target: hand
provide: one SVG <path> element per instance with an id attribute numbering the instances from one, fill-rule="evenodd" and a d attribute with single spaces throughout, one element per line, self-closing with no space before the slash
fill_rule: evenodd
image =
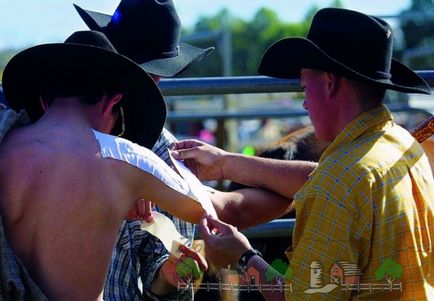
<path id="1" fill-rule="evenodd" d="M 152 210 L 152 204 L 150 201 L 146 201 L 143 199 L 139 199 L 136 203 L 134 207 L 128 212 L 126 219 L 129 220 L 135 220 L 139 219 L 140 220 L 144 220 L 149 223 L 153 221 Z"/>
<path id="2" fill-rule="evenodd" d="M 224 159 L 228 152 L 203 142 L 196 140 L 186 140 L 182 141 L 174 142 L 171 153 L 174 158 L 178 160 L 184 160 L 184 164 L 201 180 L 224 180 L 223 163 Z"/>
<path id="3" fill-rule="evenodd" d="M 187 284 L 194 280 L 198 279 L 202 276 L 202 272 L 206 271 L 208 267 L 206 261 L 200 254 L 193 250 L 183 245 L 180 245 L 179 249 L 183 254 L 179 259 L 172 256 L 164 263 L 160 269 L 160 277 L 173 287 L 178 287 L 178 284 L 181 283 Z"/>
<path id="4" fill-rule="evenodd" d="M 225 223 L 210 216 L 205 216 L 201 219 L 200 228 L 201 235 L 205 242 L 207 258 L 218 267 L 226 267 L 229 265 L 235 266 L 243 253 L 252 248 L 247 238 L 233 226 Z"/>

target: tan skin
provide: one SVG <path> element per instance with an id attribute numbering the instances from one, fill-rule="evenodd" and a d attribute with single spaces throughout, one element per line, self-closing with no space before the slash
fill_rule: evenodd
<path id="1" fill-rule="evenodd" d="M 176 159 L 185 160 L 186 165 L 201 179 L 208 180 L 220 180 L 227 179 L 251 186 L 265 188 L 290 199 L 303 186 L 311 172 L 316 168 L 317 164 L 308 162 L 286 161 L 246 156 L 225 151 L 205 143 L 194 140 L 187 140 L 176 143 L 175 148 L 172 154 Z M 306 95 L 306 99 L 303 105 L 308 112 L 316 133 L 317 139 L 332 142 L 350 121 L 369 108 L 359 105 L 366 102 L 359 91 L 352 86 L 352 82 L 332 73 L 309 69 L 302 69 L 300 83 Z M 245 251 L 252 248 L 247 238 L 233 226 L 210 216 L 204 216 L 201 221 L 200 228 L 201 235 L 205 242 L 208 258 L 218 266 L 223 266 L 236 263 Z M 270 267 L 260 256 L 253 256 L 246 267 L 254 267 L 262 276 Z M 266 300 L 284 300 L 284 292 L 262 292 Z M 259 279 L 262 284 L 268 283 L 265 279 Z M 218 235 L 213 234 L 212 230 L 216 230 Z"/>
<path id="2" fill-rule="evenodd" d="M 90 128 L 106 131 L 115 123 L 116 117 L 112 112 L 113 105 L 120 99 L 119 95 L 111 98 L 104 97 L 98 104 L 91 106 L 83 105 L 75 98 L 56 100 L 39 120 L 32 125 L 12 130 L 7 136 L 0 146 L 0 204 L 10 245 L 31 276 L 50 300 L 101 300 L 105 277 L 120 223 L 139 199 L 152 199 L 163 208 L 189 221 L 197 223 L 204 211 L 196 202 L 168 188 L 154 177 L 123 162 L 102 158 L 99 152 L 99 146 Z M 194 259 L 202 270 L 206 270 L 206 261 L 197 254 L 183 250 Z"/>

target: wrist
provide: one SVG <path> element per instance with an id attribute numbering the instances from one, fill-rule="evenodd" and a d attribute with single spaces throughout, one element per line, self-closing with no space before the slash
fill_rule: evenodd
<path id="1" fill-rule="evenodd" d="M 245 271 L 247 271 L 249 262 L 253 257 L 258 256 L 262 258 L 263 256 L 257 249 L 251 248 L 247 250 L 241 255 L 239 260 L 238 261 L 238 265 Z"/>
<path id="2" fill-rule="evenodd" d="M 221 162 L 222 180 L 232 180 L 232 171 L 231 169 L 233 166 L 237 166 L 236 162 L 237 162 L 239 156 L 240 158 L 240 154 L 225 151 L 224 155 L 222 156 L 221 157 Z"/>
<path id="3" fill-rule="evenodd" d="M 170 294 L 174 292 L 177 288 L 170 283 L 166 278 L 164 274 L 164 265 L 169 263 L 166 260 L 160 267 L 158 273 L 156 273 L 154 278 L 151 284 L 150 289 L 151 293 L 157 296 L 162 296 Z"/>

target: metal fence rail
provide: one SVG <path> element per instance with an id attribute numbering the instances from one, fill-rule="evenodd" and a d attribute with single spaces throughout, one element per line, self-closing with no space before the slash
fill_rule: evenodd
<path id="1" fill-rule="evenodd" d="M 241 232 L 249 238 L 267 238 L 286 237 L 291 236 L 295 223 L 295 219 L 291 219 L 287 218 L 288 219 L 276 219 L 267 223 L 262 224 L 257 226 L 246 229 Z M 198 227 L 196 227 L 195 238 L 200 238 L 200 233 L 199 235 Z"/>
<path id="2" fill-rule="evenodd" d="M 219 77 L 197 78 L 162 79 L 159 85 L 164 95 L 169 96 L 194 95 L 214 95 L 233 94 L 256 93 L 283 92 L 294 92 L 299 91 L 299 80 L 279 79 L 262 76 L 240 76 L 238 77 Z M 421 70 L 416 72 L 432 87 L 434 86 L 434 70 Z"/>
<path id="3" fill-rule="evenodd" d="M 293 92 L 300 92 L 299 81 L 294 79 L 279 79 L 262 76 L 240 76 L 238 77 L 218 77 L 196 78 L 162 79 L 159 84 L 160 88 L 165 96 L 181 96 L 214 95 L 241 94 L 266 93 Z M 220 120 L 233 119 L 277 118 L 291 118 L 307 116 L 307 111 L 300 109 L 282 108 L 284 109 L 266 110 L 262 110 L 250 112 L 219 111 L 202 113 L 182 112 L 169 111 L 167 118 L 168 122 L 177 121 L 188 121 L 210 119 Z M 411 107 L 407 104 L 403 103 L 388 105 L 392 112 L 427 112 L 419 108 Z M 420 76 L 425 79 L 430 86 L 434 88 L 434 71 L 428 70 L 416 71 Z"/>
<path id="4" fill-rule="evenodd" d="M 177 121 L 188 121 L 210 119 L 220 120 L 239 119 L 247 119 L 270 118 L 293 118 L 306 116 L 308 115 L 306 110 L 298 109 L 289 109 L 285 108 L 278 110 L 264 110 L 248 112 L 239 112 L 221 111 L 202 113 L 196 113 L 168 112 L 167 120 L 170 122 Z M 393 112 L 409 112 L 413 113 L 420 112 L 427 115 L 431 114 L 424 109 L 410 106 L 407 104 L 388 104 L 389 109 Z"/>
<path id="5" fill-rule="evenodd" d="M 295 219 L 276 219 L 270 222 L 257 226 L 241 231 L 243 233 L 249 238 L 267 238 L 284 237 L 291 236 L 295 223 Z"/>

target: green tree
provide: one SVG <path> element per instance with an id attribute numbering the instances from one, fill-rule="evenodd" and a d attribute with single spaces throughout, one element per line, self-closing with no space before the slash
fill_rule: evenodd
<path id="1" fill-rule="evenodd" d="M 314 14 L 318 11 L 319 7 L 313 5 L 306 13 L 303 21 L 299 22 L 284 21 L 280 20 L 276 12 L 268 8 L 264 7 L 260 8 L 251 20 L 243 20 L 233 15 L 226 9 L 219 11 L 216 15 L 209 17 L 202 17 L 196 23 L 193 29 L 189 30 L 183 29 L 183 36 L 198 36 L 197 41 L 188 41 L 196 46 L 203 48 L 213 46 L 217 49 L 213 52 L 200 63 L 194 65 L 181 75 L 182 77 L 201 76 L 219 76 L 223 75 L 223 65 L 222 60 L 223 51 L 221 48 L 220 40 L 222 36 L 223 20 L 229 19 L 229 27 L 231 35 L 232 74 L 236 76 L 251 75 L 258 75 L 257 70 L 260 61 L 265 50 L 275 42 L 286 37 L 301 37 L 306 36 L 309 27 Z M 329 7 L 342 7 L 342 2 L 339 0 L 331 0 Z M 205 35 L 208 39 L 202 39 Z"/>
<path id="2" fill-rule="evenodd" d="M 404 36 L 404 48 L 401 55 L 412 68 L 419 69 L 432 69 L 434 65 L 434 1 L 433 0 L 412 0 L 410 7 L 399 14 L 400 25 Z"/>
<path id="3" fill-rule="evenodd" d="M 222 20 L 228 16 L 231 35 L 232 71 L 232 75 L 257 75 L 257 69 L 261 58 L 266 49 L 273 43 L 285 37 L 305 36 L 307 32 L 311 20 L 307 19 L 301 22 L 296 22 L 290 23 L 281 21 L 273 10 L 263 7 L 257 11 L 252 20 L 246 21 L 230 14 L 229 10 L 223 9 L 214 16 L 208 17 L 203 17 L 199 19 L 192 30 L 183 29 L 183 36 L 200 36 L 197 40 L 188 42 L 198 47 L 208 47 L 212 46 L 216 47 L 216 51 L 212 52 L 203 62 L 194 65 L 181 75 L 182 77 L 201 76 L 219 76 L 223 75 L 222 52 L 220 41 L 222 29 Z M 203 35 L 209 37 L 208 39 L 202 39 Z"/>
<path id="4" fill-rule="evenodd" d="M 398 279 L 402 277 L 403 271 L 402 266 L 392 259 L 391 258 L 387 258 L 375 272 L 376 281 L 377 280 L 381 280 L 385 278 L 390 285 L 395 279 Z"/>
<path id="5" fill-rule="evenodd" d="M 20 51 L 16 49 L 6 49 L 2 51 L 0 51 L 0 79 L 1 79 L 4 68 L 12 57 L 17 53 Z"/>

